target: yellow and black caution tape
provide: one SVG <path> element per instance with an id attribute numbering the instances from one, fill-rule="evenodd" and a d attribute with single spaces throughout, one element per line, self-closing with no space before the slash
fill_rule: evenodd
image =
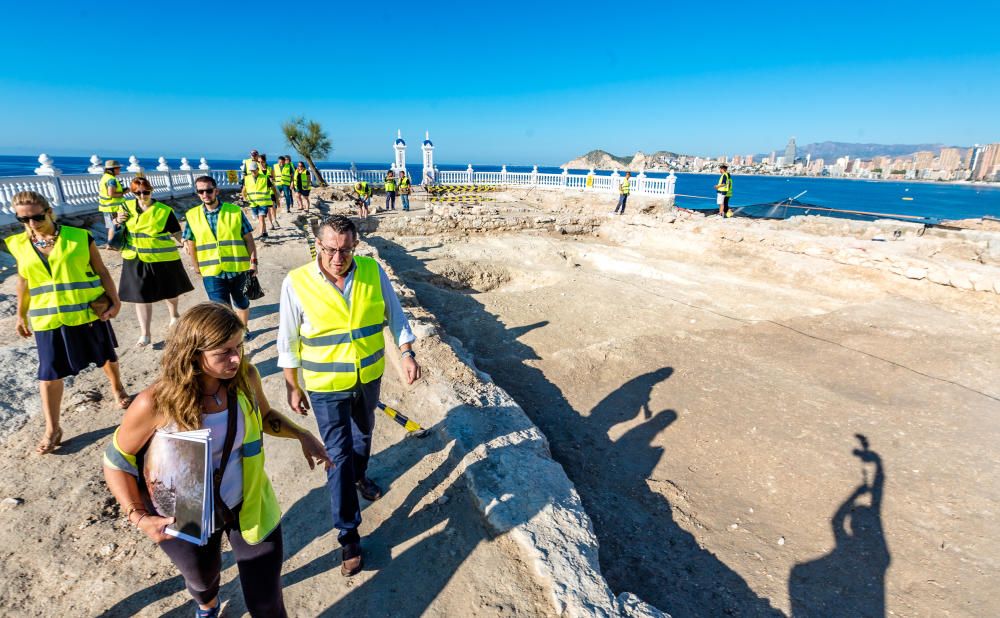
<path id="1" fill-rule="evenodd" d="M 304 225 L 308 247 L 311 259 L 315 261 L 317 256 L 316 253 L 316 238 L 314 228 L 314 224 L 318 220 L 314 217 L 309 216 L 306 220 Z"/>
<path id="2" fill-rule="evenodd" d="M 428 432 L 417 423 L 393 408 L 380 401 L 376 405 L 400 425 L 408 432 L 416 437 L 424 437 Z"/>
<path id="3" fill-rule="evenodd" d="M 502 190 L 503 187 L 496 185 L 433 185 L 426 188 L 430 194 L 451 193 L 462 193 L 485 192 L 493 192 Z"/>
<path id="4" fill-rule="evenodd" d="M 427 198 L 426 202 L 437 203 L 453 203 L 476 204 L 496 202 L 496 198 L 476 195 L 445 195 L 441 196 L 434 196 Z"/>

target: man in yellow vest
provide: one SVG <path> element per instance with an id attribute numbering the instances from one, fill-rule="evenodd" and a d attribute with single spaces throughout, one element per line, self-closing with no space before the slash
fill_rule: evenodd
<path id="1" fill-rule="evenodd" d="M 717 194 L 717 204 L 719 208 L 719 215 L 728 218 L 733 216 L 733 212 L 729 205 L 730 199 L 733 193 L 732 186 L 732 179 L 728 171 L 728 167 L 725 163 L 720 166 L 720 177 L 718 182 L 715 187 Z"/>
<path id="2" fill-rule="evenodd" d="M 291 164 L 290 158 L 283 156 L 279 156 L 278 160 L 273 169 L 273 178 L 277 191 L 284 199 L 287 213 L 291 213 L 292 197 L 291 187 L 292 183 L 293 167 Z"/>
<path id="3" fill-rule="evenodd" d="M 233 307 L 244 326 L 248 326 L 250 301 L 245 292 L 248 273 L 256 273 L 258 261 L 252 226 L 238 206 L 220 201 L 215 179 L 206 175 L 196 179 L 196 190 L 203 203 L 187 211 L 183 239 L 196 273 L 202 277 L 209 300 Z"/>
<path id="4" fill-rule="evenodd" d="M 630 172 L 626 172 L 624 178 L 619 187 L 620 195 L 618 203 L 615 210 L 615 214 L 624 214 L 626 206 L 626 202 L 630 193 L 630 179 L 631 175 Z"/>
<path id="5" fill-rule="evenodd" d="M 106 160 L 104 172 L 99 183 L 99 210 L 103 215 L 107 233 L 107 239 L 106 248 L 111 248 L 110 244 L 114 234 L 116 226 L 115 222 L 118 212 L 125 200 L 124 196 L 127 191 L 117 177 L 120 173 L 121 165 L 115 160 Z"/>
<path id="6" fill-rule="evenodd" d="M 342 550 L 342 575 L 355 575 L 363 566 L 360 536 L 361 511 L 357 493 L 370 502 L 381 497 L 382 491 L 367 475 L 376 408 L 385 361 L 383 326 L 386 322 L 402 356 L 401 361 L 408 385 L 419 379 L 421 371 L 411 344 L 415 339 L 387 275 L 373 258 L 353 255 L 358 242 L 356 226 L 349 218 L 338 214 L 323 220 L 316 235 L 317 260 L 290 271 L 281 289 L 277 345 L 279 366 L 283 368 L 288 402 L 293 411 L 303 415 L 312 407 L 333 466 L 327 473 L 334 522 Z M 298 381 L 301 369 L 304 386 Z"/>
<path id="7" fill-rule="evenodd" d="M 269 210 L 273 204 L 274 188 L 270 176 L 262 172 L 256 162 L 250 162 L 248 166 L 248 175 L 243 178 L 243 187 L 241 193 L 251 209 L 252 215 L 258 219 L 260 226 L 259 240 L 268 240 L 266 221 Z"/>

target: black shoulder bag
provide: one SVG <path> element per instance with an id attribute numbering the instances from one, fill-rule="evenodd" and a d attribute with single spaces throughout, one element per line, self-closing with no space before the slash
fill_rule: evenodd
<path id="1" fill-rule="evenodd" d="M 234 445 L 237 430 L 238 396 L 235 390 L 228 390 L 227 395 L 227 431 L 224 443 L 220 466 L 214 473 L 213 482 L 215 509 L 217 523 L 221 523 L 228 527 L 232 527 L 236 522 L 236 515 L 224 502 L 221 495 L 221 486 L 224 473 Z"/>

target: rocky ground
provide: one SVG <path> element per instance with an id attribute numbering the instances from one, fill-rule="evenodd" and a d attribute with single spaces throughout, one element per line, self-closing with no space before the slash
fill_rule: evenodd
<path id="1" fill-rule="evenodd" d="M 804 217 L 785 222 L 708 218 L 635 197 L 626 217 L 611 217 L 608 199 L 526 190 L 484 195 L 470 204 L 416 202 L 414 213 L 379 213 L 362 224 L 366 251 L 380 256 L 398 281 L 404 304 L 422 337 L 416 349 L 429 375 L 417 386 L 405 389 L 390 366 L 383 397 L 432 429 L 426 439 L 409 438 L 384 416 L 379 419 L 373 475 L 391 489 L 364 511 L 370 567 L 353 581 L 340 578 L 320 472 L 308 473 L 294 443 L 267 441 L 268 469 L 285 510 L 286 598 L 297 615 L 331 615 L 339 609 L 374 615 L 656 615 L 628 592 L 675 616 L 738 615 L 993 615 L 1000 609 L 1000 596 L 991 584 L 1000 563 L 996 445 L 1000 436 L 1000 237 L 985 227 L 963 231 Z M 100 476 L 99 456 L 117 420 L 99 371 L 83 373 L 67 391 L 64 412 L 69 440 L 55 456 L 28 454 L 40 433 L 41 419 L 20 412 L 37 410 L 32 349 L 13 335 L 13 319 L 1 321 L 0 423 L 12 431 L 3 444 L 0 497 L 17 498 L 0 508 L 0 565 L 7 583 L 0 590 L 0 610 L 38 615 L 181 615 L 191 608 L 171 566 L 144 538 L 122 527 Z M 253 354 L 275 406 L 284 402 L 274 351 L 278 287 L 284 272 L 307 259 L 304 219 L 265 245 L 261 255 L 265 297 L 253 311 Z M 142 386 L 155 374 L 158 351 L 129 349 L 137 334 L 130 306 L 115 322 L 127 383 Z M 243 613 L 232 561 L 223 575 L 230 616 Z M 313 197 L 323 211 L 347 211 L 341 191 L 317 190 Z M 13 293 L 11 277 L 0 292 Z"/>

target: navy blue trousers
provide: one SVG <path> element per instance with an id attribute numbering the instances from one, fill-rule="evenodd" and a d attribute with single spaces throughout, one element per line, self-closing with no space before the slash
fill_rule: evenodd
<path id="1" fill-rule="evenodd" d="M 371 450 L 371 443 L 380 388 L 380 379 L 366 384 L 358 384 L 354 390 L 343 392 L 308 392 L 312 408 L 316 418 L 321 438 L 334 465 L 327 473 L 327 485 L 330 495 L 334 527 L 339 530 L 338 539 L 341 545 L 360 542 L 360 536 L 357 530 L 361 522 L 360 504 L 355 483 L 366 476 Z"/>
<path id="2" fill-rule="evenodd" d="M 624 214 L 627 200 L 628 196 L 627 194 L 620 194 L 619 200 L 614 213 L 620 214 Z"/>

